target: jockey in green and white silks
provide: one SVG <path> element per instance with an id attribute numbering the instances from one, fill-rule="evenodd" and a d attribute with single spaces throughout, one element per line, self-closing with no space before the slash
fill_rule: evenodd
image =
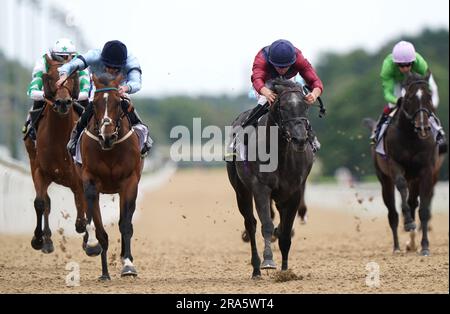
<path id="1" fill-rule="evenodd" d="M 75 57 L 77 54 L 75 46 L 69 39 L 60 39 L 55 44 L 53 48 L 47 53 L 37 60 L 34 67 L 32 75 L 32 80 L 27 91 L 27 95 L 34 101 L 43 101 L 44 99 L 43 83 L 42 78 L 43 74 L 47 73 L 48 69 L 48 65 L 46 59 L 46 55 L 53 60 L 53 56 L 65 57 L 71 55 Z M 79 79 L 80 91 L 78 100 L 80 101 L 87 100 L 89 96 L 90 84 L 90 78 L 88 70 L 79 71 Z"/>
<path id="2" fill-rule="evenodd" d="M 371 135 L 372 144 L 376 144 L 381 138 L 383 134 L 380 134 L 382 127 L 388 120 L 389 115 L 396 107 L 398 99 L 403 96 L 402 91 L 401 84 L 409 72 L 413 72 L 425 76 L 429 71 L 429 67 L 427 62 L 419 53 L 415 51 L 413 44 L 405 41 L 399 41 L 394 47 L 392 53 L 387 56 L 383 62 L 380 74 L 384 97 L 386 104 L 380 117 L 375 132 Z M 430 117 L 430 123 L 433 128 L 436 135 L 436 141 L 439 146 L 446 143 L 445 134 L 436 116 Z M 434 108 L 438 108 L 439 98 L 437 84 L 431 74 L 429 80 L 429 85 L 432 96 L 432 101 Z"/>
<path id="3" fill-rule="evenodd" d="M 63 38 L 56 41 L 52 48 L 45 54 L 36 61 L 32 74 L 32 80 L 28 86 L 27 95 L 34 101 L 31 110 L 36 110 L 42 108 L 45 102 L 45 98 L 43 84 L 43 75 L 47 73 L 49 69 L 46 58 L 47 57 L 54 61 L 56 57 L 62 60 L 66 60 L 69 56 L 73 57 L 77 55 L 76 47 L 70 39 Z M 78 101 L 85 101 L 89 99 L 90 83 L 90 76 L 88 70 L 78 71 L 79 77 L 79 83 L 80 91 Z M 22 131 L 26 134 L 28 126 L 30 124 L 30 115 L 28 115 L 27 120 Z M 34 133 L 32 132 L 31 136 L 34 137 Z"/>

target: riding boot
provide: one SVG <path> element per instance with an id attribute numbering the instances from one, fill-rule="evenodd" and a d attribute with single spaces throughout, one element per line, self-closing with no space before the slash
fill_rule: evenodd
<path id="1" fill-rule="evenodd" d="M 130 111 L 127 110 L 125 111 L 129 119 L 132 126 L 139 124 L 145 125 L 142 120 L 137 113 L 135 109 Z M 147 156 L 151 149 L 153 145 L 153 141 L 150 136 L 149 132 L 147 132 L 147 138 L 142 149 L 141 150 L 141 157 L 144 158 Z"/>
<path id="2" fill-rule="evenodd" d="M 439 119 L 434 113 L 431 118 L 434 120 L 433 127 L 435 127 L 437 131 L 436 138 L 436 144 L 438 145 L 439 149 L 439 154 L 443 154 L 447 153 L 448 149 L 447 141 L 446 139 L 446 135 L 442 127 L 441 121 Z"/>
<path id="3" fill-rule="evenodd" d="M 440 128 L 436 137 L 436 144 L 438 145 L 439 149 L 439 154 L 443 154 L 447 153 L 448 149 L 448 147 L 445 133 L 443 129 L 441 127 L 441 130 Z"/>
<path id="4" fill-rule="evenodd" d="M 374 145 L 377 144 L 379 134 L 383 125 L 387 120 L 389 116 L 388 114 L 382 113 L 380 116 L 375 129 L 371 136 L 370 137 L 371 142 L 370 143 Z"/>
<path id="5" fill-rule="evenodd" d="M 76 150 L 76 146 L 79 138 L 82 132 L 87 126 L 87 125 L 93 114 L 93 104 L 90 102 L 86 107 L 84 111 L 73 130 L 72 131 L 70 139 L 67 145 L 67 149 L 69 153 L 72 157 L 75 156 Z"/>
<path id="6" fill-rule="evenodd" d="M 25 123 L 22 128 L 22 133 L 26 135 L 29 131 L 29 135 L 33 141 L 36 139 L 36 133 L 34 129 L 34 123 L 36 123 L 32 121 L 32 117 L 31 114 L 29 114 Z M 46 102 L 42 101 L 33 101 L 33 104 L 31 110 L 30 108 L 30 112 L 36 111 L 43 108 Z"/>
<path id="7" fill-rule="evenodd" d="M 263 105 L 259 104 L 257 104 L 256 108 L 255 106 L 245 120 L 241 125 L 244 128 L 250 125 L 251 125 L 256 128 L 258 124 L 259 118 L 261 118 L 264 114 L 268 112 L 267 103 Z"/>

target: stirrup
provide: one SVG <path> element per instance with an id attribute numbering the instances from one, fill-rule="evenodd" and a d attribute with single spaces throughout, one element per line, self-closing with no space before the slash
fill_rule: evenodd
<path id="1" fill-rule="evenodd" d="M 146 142 L 143 147 L 140 153 L 141 154 L 141 158 L 143 159 L 147 157 L 152 148 L 152 144 L 151 146 L 148 142 Z"/>

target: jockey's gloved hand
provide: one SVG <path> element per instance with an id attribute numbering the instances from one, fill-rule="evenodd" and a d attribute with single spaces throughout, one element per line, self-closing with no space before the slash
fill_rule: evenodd
<path id="1" fill-rule="evenodd" d="M 120 86 L 118 90 L 120 94 L 122 97 L 130 91 L 130 87 L 127 85 L 122 85 L 124 86 Z"/>

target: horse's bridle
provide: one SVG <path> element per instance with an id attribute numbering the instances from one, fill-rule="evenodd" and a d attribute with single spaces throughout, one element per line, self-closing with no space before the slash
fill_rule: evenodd
<path id="1" fill-rule="evenodd" d="M 290 87 L 292 88 L 287 88 L 282 91 L 277 97 L 276 101 L 274 102 L 273 106 L 277 106 L 276 108 L 277 116 L 273 115 L 275 114 L 271 110 L 269 114 L 276 125 L 281 131 L 281 135 L 284 140 L 288 143 L 292 143 L 292 137 L 289 131 L 285 127 L 285 123 L 293 121 L 297 124 L 298 123 L 305 123 L 307 131 L 310 127 L 310 123 L 307 117 L 298 117 L 287 119 L 283 119 L 281 112 L 281 98 L 287 94 L 292 93 L 301 93 L 303 98 L 305 95 L 303 89 L 299 87 Z"/>
<path id="2" fill-rule="evenodd" d="M 67 77 L 61 85 L 62 86 L 57 87 L 55 93 L 56 94 L 59 89 L 64 88 L 67 90 L 71 98 L 70 100 L 72 104 L 74 102 L 73 95 L 73 91 L 72 91 L 65 85 L 67 81 L 75 72 L 74 72 L 69 76 Z M 53 98 L 55 97 L 50 98 L 46 96 L 44 96 L 44 99 L 46 103 L 48 103 L 54 110 L 57 106 L 56 103 L 57 102 L 52 99 Z M 56 63 L 48 66 L 51 68 L 52 67 L 59 66 L 57 67 L 64 65 L 64 63 Z M 74 83 L 77 84 L 77 82 Z"/>
<path id="3" fill-rule="evenodd" d="M 108 117 L 105 117 L 102 119 L 100 125 L 94 116 L 95 124 L 94 128 L 96 135 L 91 133 L 89 130 L 86 129 L 85 132 L 89 137 L 100 143 L 100 131 L 103 126 L 108 126 L 113 123 L 112 119 Z M 132 127 L 127 134 L 120 139 L 118 139 L 121 126 L 121 120 L 126 116 L 123 111 L 122 114 L 118 117 L 116 121 L 116 125 L 114 133 L 112 133 L 112 136 L 116 136 L 118 140 L 112 145 L 118 144 L 126 140 L 134 133 L 134 129 Z M 119 89 L 114 87 L 109 87 L 96 90 L 95 93 L 108 93 L 112 91 L 119 91 Z"/>
<path id="4" fill-rule="evenodd" d="M 402 111 L 407 120 L 408 120 L 412 123 L 414 127 L 414 131 L 417 133 L 423 131 L 427 131 L 432 130 L 430 126 L 425 127 L 424 124 L 423 117 L 421 118 L 420 125 L 416 126 L 416 116 L 422 112 L 426 114 L 427 115 L 427 119 L 434 115 L 433 114 L 429 109 L 425 108 L 423 108 L 421 103 L 420 102 L 420 106 L 413 114 L 409 114 L 405 109 L 403 105 L 402 107 Z M 429 84 L 428 81 L 424 80 L 418 80 L 410 83 L 406 88 L 406 95 L 411 88 L 413 86 L 419 84 Z M 405 98 L 404 98 L 405 103 L 409 99 Z"/>

